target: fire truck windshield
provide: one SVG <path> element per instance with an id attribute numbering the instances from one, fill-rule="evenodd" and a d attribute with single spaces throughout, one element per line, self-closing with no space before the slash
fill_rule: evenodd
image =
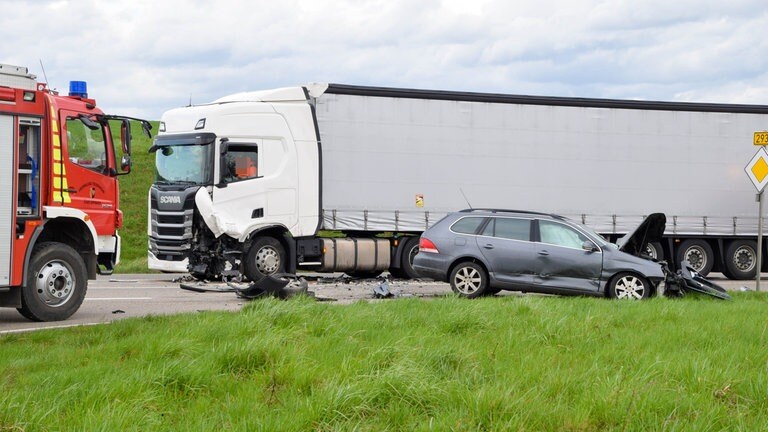
<path id="1" fill-rule="evenodd" d="M 169 184 L 180 183 L 206 185 L 212 184 L 213 174 L 213 145 L 209 144 L 201 145 L 169 145 L 158 148 L 156 152 L 156 182 Z"/>

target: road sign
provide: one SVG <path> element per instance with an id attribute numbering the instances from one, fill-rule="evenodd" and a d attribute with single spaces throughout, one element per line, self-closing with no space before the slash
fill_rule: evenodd
<path id="1" fill-rule="evenodd" d="M 754 137 L 753 141 L 754 145 L 758 145 L 763 146 L 768 145 L 768 131 L 763 131 L 761 132 L 754 132 Z"/>
<path id="2" fill-rule="evenodd" d="M 745 171 L 756 188 L 759 193 L 765 188 L 768 183 L 768 153 L 765 149 L 761 147 L 746 166 Z"/>

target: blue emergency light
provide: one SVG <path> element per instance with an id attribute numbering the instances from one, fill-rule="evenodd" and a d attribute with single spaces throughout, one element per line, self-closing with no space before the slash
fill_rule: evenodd
<path id="1" fill-rule="evenodd" d="M 84 98 L 88 98 L 87 91 L 87 83 L 84 81 L 70 81 L 69 92 L 69 96 L 79 97 Z"/>

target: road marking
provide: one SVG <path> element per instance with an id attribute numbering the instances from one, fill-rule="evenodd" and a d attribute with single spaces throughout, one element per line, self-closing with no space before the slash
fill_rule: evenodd
<path id="1" fill-rule="evenodd" d="M 113 298 L 85 298 L 86 301 L 105 301 L 126 300 L 152 300 L 152 298 L 150 297 L 135 297 L 131 298 L 127 297 L 115 297 Z"/>
<path id="2" fill-rule="evenodd" d="M 0 331 L 0 335 L 6 334 L 21 333 L 43 330 L 54 329 L 60 329 L 76 327 L 89 326 L 93 326 L 106 324 L 110 324 L 112 322 L 96 322 L 92 323 L 72 324 L 54 326 L 36 327 L 7 330 Z"/>

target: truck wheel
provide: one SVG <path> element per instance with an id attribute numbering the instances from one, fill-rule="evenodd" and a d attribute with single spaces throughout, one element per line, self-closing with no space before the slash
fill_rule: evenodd
<path id="1" fill-rule="evenodd" d="M 17 310 L 25 317 L 34 321 L 58 321 L 67 319 L 79 309 L 85 297 L 87 288 L 87 272 L 85 264 L 81 256 L 71 247 L 65 244 L 52 242 L 38 244 L 33 250 L 26 283 L 22 290 L 21 307 Z"/>
<path id="2" fill-rule="evenodd" d="M 405 277 L 405 278 L 412 279 L 420 277 L 413 267 L 413 260 L 419 249 L 419 237 L 411 237 L 405 244 L 401 258 L 401 270 Z"/>
<path id="3" fill-rule="evenodd" d="M 611 281 L 609 285 L 609 297 L 617 299 L 622 299 L 637 300 L 646 299 L 650 297 L 652 287 L 646 279 L 635 274 L 626 272 L 617 274 Z"/>
<path id="4" fill-rule="evenodd" d="M 244 265 L 244 272 L 246 277 L 253 282 L 259 281 L 265 276 L 285 272 L 285 267 L 286 255 L 284 249 L 278 240 L 271 237 L 261 237 L 256 240 L 248 251 Z"/>
<path id="5" fill-rule="evenodd" d="M 453 291 L 461 297 L 470 298 L 476 298 L 484 295 L 488 285 L 488 277 L 482 267 L 471 261 L 459 263 L 452 271 L 450 277 L 450 284 Z"/>
<path id="6" fill-rule="evenodd" d="M 713 251 L 706 241 L 695 239 L 684 240 L 678 250 L 677 261 L 678 264 L 684 260 L 688 261 L 695 271 L 700 275 L 704 277 L 707 276 L 712 269 L 714 260 Z"/>
<path id="7" fill-rule="evenodd" d="M 652 258 L 659 261 L 664 259 L 664 255 L 662 245 L 658 242 L 649 242 L 646 246 L 646 254 Z"/>
<path id="8" fill-rule="evenodd" d="M 757 249 L 756 242 L 749 240 L 735 240 L 728 245 L 726 252 L 726 266 L 727 272 L 724 272 L 729 278 L 737 280 L 745 280 L 752 279 L 756 276 L 757 254 Z"/>

